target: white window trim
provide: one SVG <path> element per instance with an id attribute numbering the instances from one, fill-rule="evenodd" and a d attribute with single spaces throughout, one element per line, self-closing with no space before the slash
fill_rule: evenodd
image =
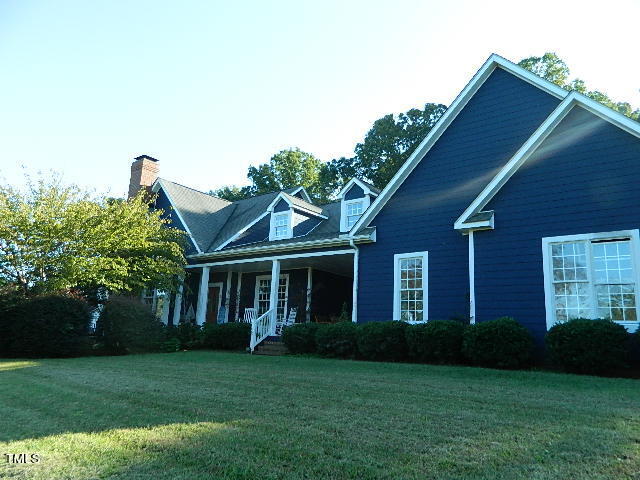
<path id="1" fill-rule="evenodd" d="M 360 219 L 364 215 L 371 203 L 371 197 L 368 193 L 362 197 L 349 200 L 341 200 L 341 210 L 340 231 L 344 233 L 345 232 L 349 232 L 353 226 L 359 222 L 357 220 L 350 228 L 347 224 L 347 205 L 359 202 L 362 202 L 362 213 Z"/>
<path id="2" fill-rule="evenodd" d="M 294 210 L 290 209 L 286 211 L 275 212 L 271 212 L 270 227 L 269 241 L 288 239 L 292 238 L 293 229 L 292 225 L 293 215 L 293 211 Z M 283 214 L 287 216 L 288 223 L 287 234 L 282 236 L 275 236 L 275 220 L 277 216 L 283 216 Z"/>
<path id="3" fill-rule="evenodd" d="M 256 276 L 255 280 L 254 295 L 254 307 L 256 311 L 259 311 L 259 296 L 258 298 L 260 280 L 271 279 L 273 275 L 267 274 L 269 275 L 262 275 Z M 279 276 L 280 279 L 286 279 L 285 302 L 284 308 L 285 312 L 285 319 L 288 314 L 288 310 L 289 288 L 290 284 L 289 273 L 281 274 Z"/>
<path id="4" fill-rule="evenodd" d="M 623 238 L 629 238 L 631 241 L 632 263 L 635 273 L 636 295 L 636 315 L 640 320 L 640 305 L 638 301 L 640 297 L 638 290 L 640 287 L 640 232 L 638 229 L 630 230 L 583 234 L 549 237 L 542 238 L 542 247 L 544 282 L 546 319 L 547 331 L 556 324 L 553 279 L 550 250 L 552 244 L 567 242 L 601 240 Z M 622 325 L 629 331 L 632 332 L 638 328 L 640 321 L 616 321 L 615 323 Z M 591 271 L 591 260 L 590 255 L 587 257 L 590 279 L 593 274 Z M 592 307 L 592 318 L 596 318 L 595 303 Z"/>
<path id="5" fill-rule="evenodd" d="M 422 264 L 423 276 L 422 280 L 423 300 L 423 321 L 407 321 L 406 323 L 416 324 L 428 322 L 428 251 L 423 251 L 421 252 L 417 252 L 398 254 L 394 254 L 394 276 L 393 299 L 393 321 L 400 321 L 400 271 L 399 266 L 402 259 L 418 257 L 422 257 Z"/>

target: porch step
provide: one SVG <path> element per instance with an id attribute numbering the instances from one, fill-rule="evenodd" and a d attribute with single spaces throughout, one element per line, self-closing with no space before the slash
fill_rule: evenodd
<path id="1" fill-rule="evenodd" d="M 288 354 L 288 350 L 282 341 L 278 340 L 265 340 L 259 345 L 255 349 L 253 353 L 259 355 L 268 355 L 273 356 Z"/>

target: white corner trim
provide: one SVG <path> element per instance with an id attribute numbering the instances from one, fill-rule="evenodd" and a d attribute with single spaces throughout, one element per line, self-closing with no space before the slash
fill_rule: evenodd
<path id="1" fill-rule="evenodd" d="M 152 188 L 156 191 L 161 187 L 171 205 L 173 210 L 184 227 L 198 253 L 203 253 L 203 252 L 196 241 L 183 217 L 178 209 L 177 209 L 173 200 L 167 189 L 165 189 L 161 179 L 159 177 L 154 184 Z M 157 183 L 158 187 L 155 187 Z"/>
<path id="2" fill-rule="evenodd" d="M 269 212 L 264 212 L 264 213 L 245 226 L 233 235 L 213 251 L 217 251 L 221 250 L 229 244 L 236 240 L 239 236 L 257 223 L 268 215 L 269 215 Z"/>
<path id="3" fill-rule="evenodd" d="M 631 238 L 632 263 L 635 274 L 636 296 L 638 296 L 638 287 L 640 287 L 640 229 L 632 229 L 630 230 L 592 233 L 547 237 L 541 238 L 545 303 L 546 323 L 547 331 L 556 323 L 553 285 L 552 278 L 552 265 L 550 251 L 551 245 L 557 243 L 581 241 L 589 241 L 602 239 Z M 621 324 L 631 332 L 635 331 L 640 325 L 640 321 L 619 321 L 615 323 Z M 589 278 L 592 278 L 592 270 L 590 254 L 587 254 L 587 265 Z M 636 300 L 636 315 L 640 320 L 640 302 Z M 592 315 L 595 319 L 595 307 L 593 306 L 593 311 Z"/>
<path id="4" fill-rule="evenodd" d="M 528 159 L 557 126 L 567 115 L 573 107 L 578 106 L 584 108 L 591 113 L 635 136 L 640 138 L 640 123 L 630 119 L 619 113 L 573 90 L 565 98 L 547 118 L 473 201 L 470 205 L 454 223 L 454 228 L 459 230 L 469 227 L 464 221 L 474 214 L 480 212 L 513 175 Z"/>
<path id="5" fill-rule="evenodd" d="M 424 323 L 428 321 L 428 276 L 429 272 L 428 263 L 428 251 L 424 251 L 420 252 L 416 252 L 399 254 L 394 254 L 394 266 L 393 270 L 394 274 L 393 299 L 393 321 L 400 321 L 400 273 L 399 268 L 400 260 L 405 258 L 422 257 L 422 262 L 423 277 L 422 280 L 423 302 L 423 321 L 407 322 L 408 323 Z"/>
<path id="6" fill-rule="evenodd" d="M 493 53 L 455 99 L 431 130 L 382 191 L 376 200 L 364 215 L 353 227 L 350 232 L 356 232 L 368 223 L 382 208 L 408 176 L 423 157 L 432 147 L 457 116 L 464 107 L 495 69 L 499 67 L 558 98 L 564 98 L 569 92 L 560 87 Z"/>

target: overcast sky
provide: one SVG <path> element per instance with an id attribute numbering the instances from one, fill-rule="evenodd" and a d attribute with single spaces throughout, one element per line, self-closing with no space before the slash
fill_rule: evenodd
<path id="1" fill-rule="evenodd" d="M 227 184 L 245 184 L 247 165 L 266 162 L 273 153 L 295 145 L 325 160 L 350 155 L 376 118 L 433 102 L 449 104 L 493 51 L 515 61 L 552 50 L 563 58 L 576 76 L 613 97 L 640 106 L 640 64 L 637 53 L 640 1 L 585 2 L 535 1 L 329 1 L 172 1 L 0 0 L 0 178 L 13 183 L 21 181 L 23 165 L 29 172 L 52 169 L 62 173 L 67 181 L 119 195 L 126 193 L 131 160 L 144 152 L 161 160 L 161 176 L 205 191 Z"/>

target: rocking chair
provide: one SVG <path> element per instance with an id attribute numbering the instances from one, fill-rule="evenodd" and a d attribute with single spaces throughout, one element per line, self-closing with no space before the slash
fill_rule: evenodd
<path id="1" fill-rule="evenodd" d="M 277 336 L 281 336 L 284 329 L 285 328 L 294 324 L 296 319 L 297 313 L 297 308 L 290 308 L 289 314 L 287 318 L 282 320 L 278 320 L 276 323 L 276 332 L 275 332 Z"/>

